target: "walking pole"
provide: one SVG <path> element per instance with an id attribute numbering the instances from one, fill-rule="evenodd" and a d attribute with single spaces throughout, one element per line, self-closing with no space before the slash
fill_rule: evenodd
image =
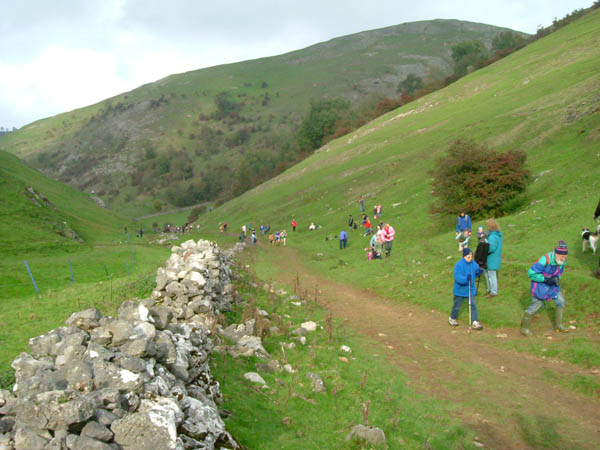
<path id="1" fill-rule="evenodd" d="M 472 305 L 471 292 L 470 285 L 471 287 L 471 282 L 472 281 L 468 280 L 469 304 L 469 328 L 468 333 L 471 334 L 472 328 Z"/>

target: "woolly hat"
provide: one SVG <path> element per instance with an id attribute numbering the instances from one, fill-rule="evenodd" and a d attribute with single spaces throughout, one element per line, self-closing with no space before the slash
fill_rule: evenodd
<path id="1" fill-rule="evenodd" d="M 469 254 L 472 254 L 473 253 L 471 249 L 467 247 L 465 248 L 464 248 L 462 253 L 464 258 L 466 256 Z"/>
<path id="2" fill-rule="evenodd" d="M 563 240 L 559 240 L 558 244 L 554 251 L 555 251 L 555 254 L 563 255 L 567 255 L 568 253 L 568 248 L 567 243 Z"/>

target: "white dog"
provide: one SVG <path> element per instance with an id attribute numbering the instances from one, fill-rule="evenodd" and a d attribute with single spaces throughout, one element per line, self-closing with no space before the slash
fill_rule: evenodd
<path id="1" fill-rule="evenodd" d="M 600 229 L 600 225 L 598 225 L 597 232 L 593 233 L 587 228 L 582 228 L 582 246 L 583 244 L 582 253 L 589 247 L 591 247 L 593 251 L 593 254 L 595 254 L 597 250 L 599 235 Z"/>

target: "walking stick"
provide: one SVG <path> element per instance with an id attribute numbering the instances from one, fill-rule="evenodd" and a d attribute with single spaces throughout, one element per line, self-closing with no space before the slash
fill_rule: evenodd
<path id="1" fill-rule="evenodd" d="M 471 285 L 471 281 L 469 280 L 468 281 L 469 302 L 469 328 L 468 333 L 471 334 L 472 328 L 472 307 L 471 288 L 470 290 Z"/>

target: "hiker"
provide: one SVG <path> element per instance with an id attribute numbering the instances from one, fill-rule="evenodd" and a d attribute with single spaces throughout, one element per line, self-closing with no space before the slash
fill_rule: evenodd
<path id="1" fill-rule="evenodd" d="M 376 234 L 375 232 L 372 237 L 370 241 L 370 247 L 372 250 L 373 258 L 377 259 L 381 258 L 382 248 L 384 240 L 383 236 L 384 234 L 382 228 L 378 225 Z"/>
<path id="2" fill-rule="evenodd" d="M 280 233 L 280 241 L 284 244 L 282 245 L 286 246 L 287 235 L 287 231 L 286 230 L 282 230 Z"/>
<path id="3" fill-rule="evenodd" d="M 471 235 L 471 233 L 469 229 L 465 229 L 463 232 L 458 235 L 458 251 L 462 253 L 463 249 L 469 247 L 469 243 Z"/>
<path id="4" fill-rule="evenodd" d="M 242 225 L 241 230 L 244 236 L 245 239 L 247 233 L 247 229 L 246 225 Z"/>
<path id="5" fill-rule="evenodd" d="M 252 230 L 251 239 L 252 245 L 255 246 L 257 241 L 257 237 L 256 232 L 254 229 Z"/>
<path id="6" fill-rule="evenodd" d="M 346 248 L 348 240 L 348 235 L 346 231 L 344 230 L 342 230 L 339 236 L 340 245 L 340 249 Z"/>
<path id="7" fill-rule="evenodd" d="M 468 229 L 470 233 L 472 230 L 472 225 L 470 217 L 466 213 L 464 209 L 463 208 L 457 218 L 456 233 L 456 239 L 458 239 L 459 235 L 463 233 L 463 232 Z"/>
<path id="8" fill-rule="evenodd" d="M 367 236 L 371 234 L 372 233 L 371 224 L 371 223 L 368 217 L 366 217 L 366 219 L 364 223 L 365 231 L 364 237 L 365 236 Z"/>
<path id="9" fill-rule="evenodd" d="M 313 231 L 316 230 L 317 227 L 316 226 L 313 221 L 312 223 L 311 221 L 311 225 L 310 223 L 308 230 L 309 228 L 309 231 Z"/>
<path id="10" fill-rule="evenodd" d="M 385 257 L 389 257 L 391 253 L 393 241 L 395 237 L 395 232 L 394 228 L 387 223 L 386 223 L 384 227 L 383 228 L 384 232 L 385 252 Z"/>
<path id="11" fill-rule="evenodd" d="M 144 234 L 143 228 L 140 227 L 139 232 L 140 238 L 143 238 L 143 234 Z"/>
<path id="12" fill-rule="evenodd" d="M 463 301 L 470 299 L 472 315 L 472 320 L 471 327 L 476 330 L 482 330 L 482 326 L 478 320 L 478 313 L 476 303 L 476 290 L 475 279 L 482 273 L 477 263 L 473 261 L 473 251 L 468 247 L 463 250 L 463 257 L 456 264 L 454 270 L 453 305 L 451 313 L 448 321 L 451 326 L 458 326 L 457 318 Z"/>
<path id="13" fill-rule="evenodd" d="M 348 224 L 348 228 L 349 226 L 350 230 L 352 230 L 354 225 L 354 219 L 351 213 L 349 216 Z"/>
<path id="14" fill-rule="evenodd" d="M 501 264 L 502 242 L 502 233 L 499 224 L 493 219 L 488 219 L 487 222 L 488 232 L 488 236 L 487 240 L 489 244 L 488 254 L 486 263 L 487 267 L 484 271 L 487 289 L 485 296 L 490 297 L 494 297 L 498 295 L 498 288 L 497 273 L 500 269 Z"/>
<path id="15" fill-rule="evenodd" d="M 292 219 L 291 223 L 293 231 L 294 232 L 296 231 L 297 223 L 295 219 Z"/>
<path id="16" fill-rule="evenodd" d="M 362 195 L 361 195 L 359 200 L 361 211 L 362 212 L 366 211 L 365 210 L 364 203 L 364 199 Z"/>
<path id="17" fill-rule="evenodd" d="M 559 240 L 558 244 L 553 251 L 540 257 L 528 271 L 528 275 L 531 280 L 531 288 L 532 302 L 525 312 L 521 324 L 521 333 L 527 336 L 533 335 L 530 328 L 533 315 L 547 302 L 553 299 L 555 306 L 555 330 L 559 332 L 569 332 L 562 324 L 563 311 L 565 300 L 561 292 L 560 280 L 564 270 L 568 253 L 568 248 L 567 243 L 563 240 Z"/>
<path id="18" fill-rule="evenodd" d="M 225 223 L 224 221 L 223 226 L 225 232 L 227 230 L 227 226 L 228 226 L 226 221 Z"/>

